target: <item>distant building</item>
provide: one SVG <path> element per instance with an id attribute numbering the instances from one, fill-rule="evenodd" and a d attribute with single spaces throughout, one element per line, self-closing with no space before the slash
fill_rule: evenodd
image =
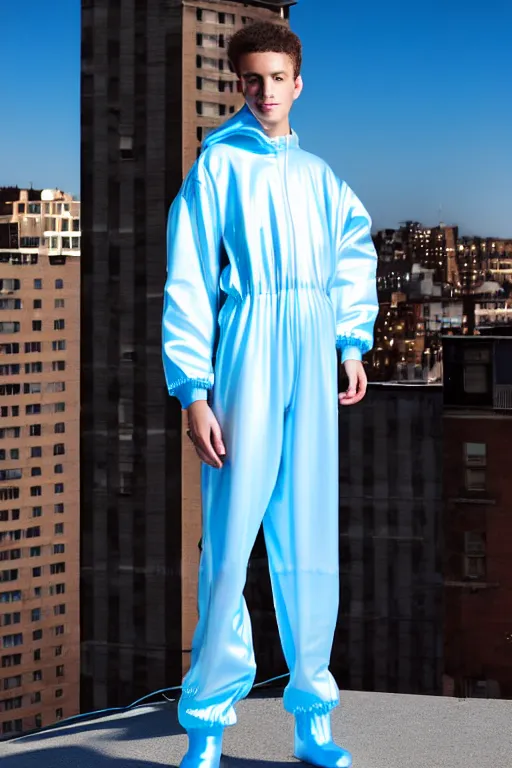
<path id="1" fill-rule="evenodd" d="M 512 698 L 512 526 L 509 459 L 512 454 L 512 338 L 504 336 L 473 336 L 444 338 L 444 458 L 445 622 L 445 671 L 456 695 Z"/>
<path id="2" fill-rule="evenodd" d="M 80 240 L 80 203 L 59 190 L 0 188 L 0 739 L 76 714 L 79 710 L 79 406 Z"/>
<path id="3" fill-rule="evenodd" d="M 442 391 L 440 386 L 370 384 L 368 395 L 360 406 L 340 410 L 340 526 L 341 606 L 333 659 L 333 668 L 341 685 L 350 689 L 429 694 L 440 694 L 442 687 L 442 543 L 439 535 L 442 511 Z"/>

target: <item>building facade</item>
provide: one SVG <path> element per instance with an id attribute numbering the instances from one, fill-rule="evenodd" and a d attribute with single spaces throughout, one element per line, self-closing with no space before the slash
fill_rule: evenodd
<path id="1" fill-rule="evenodd" d="M 82 0 L 82 200 L 84 204 L 82 278 L 82 376 L 81 489 L 82 517 L 81 584 L 82 606 L 82 709 L 124 704 L 162 686 L 178 684 L 189 662 L 191 637 L 195 623 L 200 527 L 199 463 L 183 435 L 185 427 L 178 402 L 166 395 L 161 358 L 161 318 L 166 270 L 166 221 L 168 209 L 208 130 L 221 123 L 242 104 L 227 59 L 226 43 L 235 30 L 253 20 L 268 19 L 286 24 L 291 0 L 240 2 L 201 0 Z"/>
<path id="2" fill-rule="evenodd" d="M 504 336 L 444 338 L 444 528 L 445 551 L 444 563 L 445 589 L 445 672 L 456 695 L 512 698 L 512 519 L 510 513 L 510 482 L 508 460 L 512 450 L 512 338 Z"/>
<path id="3" fill-rule="evenodd" d="M 79 389 L 80 203 L 58 190 L 20 190 L 16 188 L 0 188 L 0 740 L 56 721 L 79 712 Z"/>

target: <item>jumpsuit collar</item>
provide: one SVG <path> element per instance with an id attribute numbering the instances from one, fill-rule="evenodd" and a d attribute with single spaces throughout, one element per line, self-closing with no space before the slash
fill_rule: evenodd
<path id="1" fill-rule="evenodd" d="M 263 154 L 273 154 L 299 147 L 299 136 L 293 131 L 287 136 L 281 136 L 274 138 L 268 138 L 262 126 L 248 107 L 244 105 L 242 109 L 207 137 L 203 143 L 203 151 L 217 143 L 243 145 L 246 149 Z"/>

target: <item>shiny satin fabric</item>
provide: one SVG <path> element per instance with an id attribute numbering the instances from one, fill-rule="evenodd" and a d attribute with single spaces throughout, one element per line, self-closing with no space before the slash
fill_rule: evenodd
<path id="1" fill-rule="evenodd" d="M 199 620 L 192 646 L 191 668 L 184 681 L 178 712 L 181 724 L 187 729 L 236 723 L 234 704 L 250 692 L 256 673 L 250 618 L 243 595 L 248 560 L 259 528 L 263 521 L 280 636 L 291 678 L 283 697 L 287 711 L 326 713 L 339 703 L 339 690 L 328 668 L 338 609 L 338 414 L 336 345 L 345 359 L 359 359 L 373 344 L 373 327 L 378 309 L 375 282 L 376 256 L 370 234 L 370 218 L 354 194 L 322 161 L 300 149 L 296 134 L 269 140 L 247 107 L 210 137 L 171 208 L 168 229 L 168 266 L 163 323 L 163 360 L 169 392 L 179 397 L 183 407 L 210 394 L 210 403 L 223 431 L 228 456 L 221 471 L 202 466 L 203 544 L 199 578 Z M 223 249 L 228 264 L 221 270 Z"/>

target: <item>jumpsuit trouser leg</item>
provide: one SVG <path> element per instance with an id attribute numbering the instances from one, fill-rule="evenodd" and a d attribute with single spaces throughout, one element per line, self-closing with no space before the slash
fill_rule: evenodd
<path id="1" fill-rule="evenodd" d="M 328 668 L 338 608 L 337 409 L 336 382 L 336 356 L 327 306 L 327 325 L 301 342 L 301 366 L 296 365 L 297 352 L 287 337 L 290 332 L 289 311 L 275 296 L 268 295 L 233 312 L 224 329 L 226 343 L 218 353 L 213 407 L 223 431 L 229 459 L 221 470 L 202 467 L 203 515 L 203 544 L 199 581 L 199 619 L 192 645 L 191 667 L 184 681 L 178 709 L 180 724 L 187 729 L 236 724 L 235 704 L 251 691 L 256 671 L 250 618 L 243 595 L 249 558 L 260 526 L 263 521 L 280 636 L 291 677 L 283 699 L 287 711 L 329 710 L 338 704 L 338 690 Z M 273 332 L 262 332 L 269 316 Z M 280 367 L 274 361 L 283 355 Z"/>

